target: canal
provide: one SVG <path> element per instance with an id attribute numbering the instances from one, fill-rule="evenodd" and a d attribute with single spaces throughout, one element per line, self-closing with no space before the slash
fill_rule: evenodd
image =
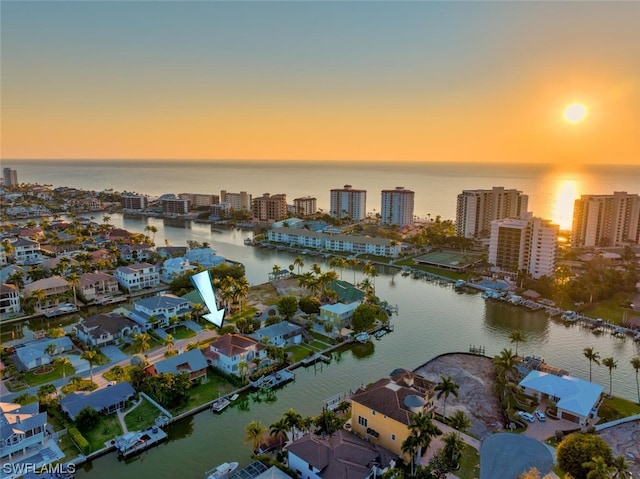
<path id="1" fill-rule="evenodd" d="M 254 393 L 238 401 L 219 415 L 203 412 L 168 428 L 169 441 L 125 462 L 112 453 L 80 466 L 77 478 L 138 478 L 147 477 L 202 478 L 205 471 L 225 461 L 238 461 L 242 466 L 250 462 L 250 446 L 244 444 L 244 428 L 251 420 L 259 420 L 267 428 L 287 410 L 293 408 L 302 415 L 315 415 L 320 412 L 323 401 L 331 396 L 349 391 L 380 378 L 396 368 L 414 369 L 439 354 L 455 351 L 468 351 L 470 345 L 485 347 L 486 354 L 492 356 L 504 348 L 513 348 L 508 335 L 515 329 L 523 331 L 527 340 L 518 347 L 521 354 L 538 356 L 580 378 L 588 379 L 589 364 L 582 352 L 585 347 L 595 347 L 601 358 L 612 356 L 619 362 L 613 373 L 613 393 L 629 399 L 635 399 L 635 374 L 628 361 L 639 352 L 640 343 L 634 343 L 631 338 L 619 339 L 606 333 L 598 336 L 578 324 L 567 325 L 542 313 L 498 302 L 483 300 L 478 293 L 470 290 L 456 291 L 451 286 L 403 277 L 396 270 L 380 271 L 375 281 L 377 295 L 400 309 L 392 319 L 395 330 L 378 341 L 373 340 L 373 350 L 336 352 L 331 363 L 297 369 L 295 381 L 269 395 Z M 131 231 L 144 233 L 145 226 L 152 225 L 158 229 L 155 238 L 157 244 L 185 245 L 187 240 L 207 242 L 223 257 L 245 263 L 247 277 L 252 285 L 264 282 L 275 264 L 284 269 L 294 260 L 291 254 L 245 246 L 242 241 L 252 233 L 235 230 L 212 231 L 208 224 L 168 222 L 155 218 L 127 218 L 113 213 L 111 223 Z M 593 380 L 608 388 L 609 374 L 607 368 L 594 366 Z M 329 266 L 315 257 L 305 257 L 305 271 L 315 260 L 325 269 Z M 354 270 L 344 269 L 344 279 L 350 281 L 354 279 Z M 359 272 L 355 272 L 356 281 L 364 278 Z"/>

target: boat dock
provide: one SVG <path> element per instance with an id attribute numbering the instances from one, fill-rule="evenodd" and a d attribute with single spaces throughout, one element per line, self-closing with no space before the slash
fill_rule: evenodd
<path id="1" fill-rule="evenodd" d="M 147 449 L 163 441 L 167 438 L 167 434 L 163 430 L 156 426 L 152 426 L 144 430 L 127 433 L 115 439 L 115 445 L 119 455 L 125 458 Z"/>
<path id="2" fill-rule="evenodd" d="M 250 382 L 251 386 L 258 389 L 270 389 L 279 386 L 295 379 L 295 374 L 287 369 L 283 369 L 275 373 L 262 377 L 255 381 Z"/>

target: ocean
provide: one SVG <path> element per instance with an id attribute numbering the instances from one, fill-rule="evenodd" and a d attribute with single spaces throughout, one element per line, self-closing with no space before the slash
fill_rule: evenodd
<path id="1" fill-rule="evenodd" d="M 439 216 L 443 219 L 455 219 L 456 197 L 465 189 L 489 189 L 495 186 L 518 189 L 529 196 L 529 209 L 536 216 L 552 219 L 566 229 L 571 227 L 573 200 L 584 194 L 610 194 L 617 190 L 640 194 L 640 166 L 591 165 L 575 166 L 548 164 L 518 164 L 362 162 L 273 161 L 180 161 L 100 160 L 3 160 L 3 167 L 16 168 L 19 182 L 47 184 L 98 191 L 109 189 L 159 196 L 165 193 L 186 193 L 219 194 L 222 189 L 232 192 L 245 191 L 253 195 L 285 193 L 290 204 L 297 197 L 312 196 L 317 198 L 318 208 L 328 212 L 330 190 L 349 184 L 355 188 L 367 190 L 367 211 L 373 214 L 381 208 L 381 191 L 399 186 L 415 191 L 415 215 L 422 218 Z"/>

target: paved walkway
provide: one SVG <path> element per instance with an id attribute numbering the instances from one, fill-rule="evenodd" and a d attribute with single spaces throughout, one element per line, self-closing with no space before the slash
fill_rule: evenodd
<path id="1" fill-rule="evenodd" d="M 129 432 L 124 419 L 125 416 L 136 408 L 143 402 L 143 398 L 141 396 L 138 400 L 128 411 L 124 412 L 122 410 L 118 410 L 117 412 L 117 416 L 122 428 L 123 434 L 125 434 Z"/>
<path id="2" fill-rule="evenodd" d="M 433 420 L 433 423 L 441 430 L 443 434 L 433 438 L 429 447 L 423 456 L 420 461 L 420 465 L 425 466 L 438 450 L 444 447 L 443 436 L 451 432 L 460 432 L 455 429 L 437 420 Z M 467 444 L 480 452 L 481 443 L 479 440 L 464 433 L 460 433 L 461 439 Z M 450 473 L 445 476 L 449 479 L 457 479 L 456 475 Z"/>

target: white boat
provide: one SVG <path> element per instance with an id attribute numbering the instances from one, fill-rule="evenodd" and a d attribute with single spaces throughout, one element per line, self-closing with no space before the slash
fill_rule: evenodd
<path id="1" fill-rule="evenodd" d="M 359 342 L 365 342 L 369 340 L 370 338 L 369 334 L 365 332 L 362 332 L 355 335 L 355 340 Z"/>
<path id="2" fill-rule="evenodd" d="M 205 473 L 205 479 L 224 479 L 230 476 L 233 471 L 238 467 L 238 462 L 231 462 L 229 463 L 223 463 L 215 468 L 210 470 Z"/>
<path id="3" fill-rule="evenodd" d="M 211 410 L 214 412 L 220 412 L 224 409 L 230 404 L 230 400 L 226 397 L 222 397 L 217 399 L 211 404 Z"/>
<path id="4" fill-rule="evenodd" d="M 455 287 L 458 288 L 462 287 L 466 285 L 466 281 L 461 279 L 459 280 L 457 280 L 455 284 Z"/>
<path id="5" fill-rule="evenodd" d="M 236 401 L 234 400 L 238 399 L 239 395 L 238 393 L 234 393 L 229 399 L 231 400 L 229 401 Z"/>

